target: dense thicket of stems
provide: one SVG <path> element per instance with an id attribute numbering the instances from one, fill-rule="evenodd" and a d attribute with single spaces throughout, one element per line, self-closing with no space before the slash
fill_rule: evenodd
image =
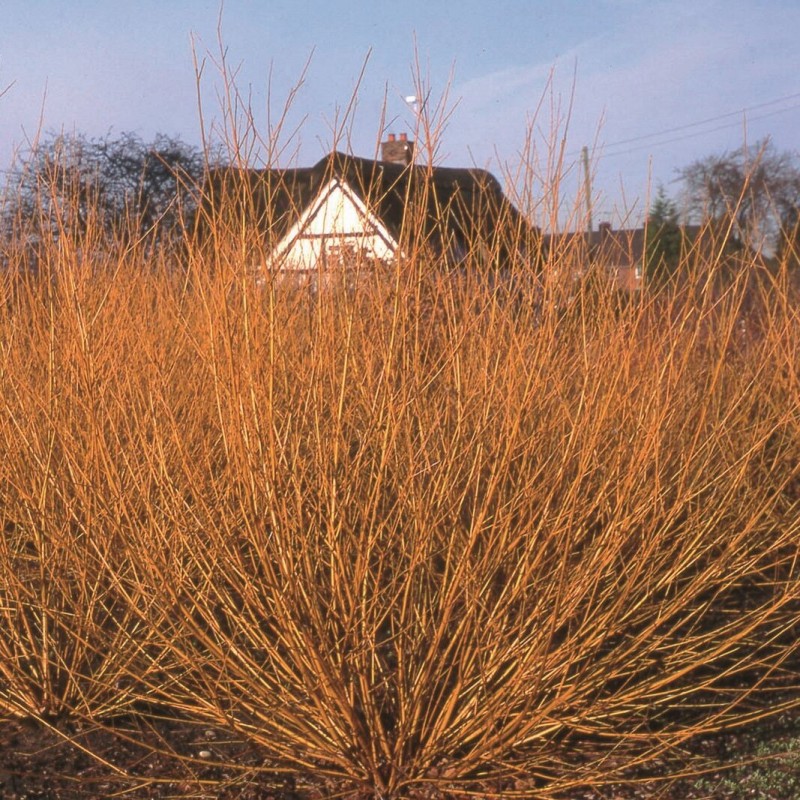
<path id="1" fill-rule="evenodd" d="M 800 315 L 786 272 L 750 267 L 723 280 L 712 257 L 686 257 L 681 284 L 622 302 L 599 268 L 578 282 L 572 280 L 579 254 L 564 252 L 487 280 L 485 247 L 456 276 L 417 249 L 381 271 L 364 263 L 344 281 L 312 292 L 281 280 L 255 280 L 246 231 L 234 225 L 215 231 L 213 251 L 189 243 L 180 260 L 111 241 L 89 226 L 77 242 L 65 231 L 40 245 L 36 271 L 5 271 L 0 306 L 0 652 L 0 714 L 105 718 L 140 702 L 155 703 L 234 729 L 264 749 L 270 768 L 330 778 L 390 798 L 424 785 L 467 791 L 491 779 L 493 791 L 544 796 L 573 785 L 606 781 L 699 733 L 796 704 L 800 450 Z"/>

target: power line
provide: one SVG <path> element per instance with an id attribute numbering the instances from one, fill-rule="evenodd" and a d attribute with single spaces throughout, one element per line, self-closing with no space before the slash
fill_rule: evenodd
<path id="1" fill-rule="evenodd" d="M 652 133 L 617 141 L 609 144 L 608 148 L 640 141 L 705 125 L 724 119 L 745 114 L 790 100 L 794 100 L 800 98 L 800 93 L 794 93 L 783 97 L 730 112 L 725 113 L 694 122 L 670 128 L 665 129 L 656 133 Z"/>
<path id="2" fill-rule="evenodd" d="M 690 139 L 739 126 L 741 123 L 737 121 L 691 133 L 648 144 L 643 144 L 609 153 L 603 147 L 599 155 L 603 158 L 613 158 L 630 153 L 654 148 Z M 755 122 L 783 113 L 800 108 L 800 103 L 783 109 L 780 109 L 750 118 L 747 122 Z M 613 148 L 621 143 L 616 143 L 607 147 Z M 658 135 L 665 135 L 665 132 Z"/>
<path id="3" fill-rule="evenodd" d="M 626 149 L 617 153 L 608 153 L 607 151 L 626 145 L 653 139 L 707 125 L 725 119 L 742 116 L 752 112 L 792 100 L 800 99 L 800 93 L 793 93 L 775 99 L 711 117 L 645 134 L 615 141 L 602 146 L 603 157 L 613 157 L 624 153 L 637 151 L 651 146 L 655 147 L 722 130 L 738 125 L 739 121 L 731 122 L 712 128 L 648 145 L 640 146 Z M 794 105 L 753 117 L 750 121 L 756 121 L 800 107 L 798 103 Z M 580 149 L 567 154 L 567 157 L 575 157 L 581 154 Z"/>

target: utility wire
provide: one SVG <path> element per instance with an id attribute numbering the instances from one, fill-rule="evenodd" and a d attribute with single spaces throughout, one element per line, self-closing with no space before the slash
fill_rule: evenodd
<path id="1" fill-rule="evenodd" d="M 794 100 L 800 98 L 800 93 L 795 93 L 769 101 L 711 117 L 698 121 L 670 128 L 665 129 L 661 131 L 621 140 L 611 143 L 606 146 L 611 147 L 632 143 L 673 133 L 688 129 L 705 125 L 724 119 L 745 114 L 790 100 Z"/>
<path id="2" fill-rule="evenodd" d="M 608 143 L 602 146 L 603 157 L 612 157 L 623 153 L 632 152 L 651 146 L 655 147 L 714 132 L 738 125 L 738 121 L 730 122 L 720 126 L 678 137 L 674 137 L 666 141 L 633 148 L 628 148 L 618 153 L 609 153 L 605 151 L 626 145 L 653 139 L 670 134 L 688 130 L 733 117 L 740 117 L 752 112 L 792 100 L 800 99 L 800 93 L 793 93 L 775 99 L 697 121 L 653 132 Z M 757 121 L 776 114 L 792 110 L 800 106 L 797 104 L 753 117 L 749 121 Z M 582 153 L 579 149 L 565 154 L 569 157 L 577 157 Z"/>
<path id="3" fill-rule="evenodd" d="M 705 135 L 738 126 L 742 123 L 737 121 L 728 123 L 703 130 L 647 144 L 640 144 L 634 147 L 625 147 L 612 152 L 606 152 L 605 146 L 599 147 L 599 158 L 612 158 L 643 150 L 651 149 Z M 800 108 L 800 103 L 786 108 L 773 111 L 750 118 L 747 122 L 756 122 L 773 116 Z M 620 146 L 620 142 L 606 146 L 612 149 Z M 653 134 L 648 136 L 666 135 L 666 131 L 659 134 Z M 631 141 L 639 141 L 638 138 Z"/>

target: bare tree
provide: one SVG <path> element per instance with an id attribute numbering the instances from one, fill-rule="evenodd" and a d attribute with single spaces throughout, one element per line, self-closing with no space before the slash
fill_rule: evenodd
<path id="1" fill-rule="evenodd" d="M 778 152 L 767 139 L 734 151 L 705 157 L 690 164 L 677 172 L 683 182 L 689 211 L 696 222 L 709 222 L 730 227 L 731 237 L 735 243 L 763 251 L 774 251 L 779 248 L 785 231 L 792 228 L 800 207 L 800 164 L 797 153 L 789 151 Z"/>
<path id="2" fill-rule="evenodd" d="M 89 138 L 83 135 L 50 135 L 20 159 L 6 183 L 5 217 L 25 220 L 35 239 L 47 232 L 50 236 L 69 235 L 82 236 L 91 226 L 105 234 L 133 236 L 153 243 L 162 241 L 176 234 L 195 205 L 197 187 L 201 182 L 206 160 L 200 150 L 172 137 L 157 135 L 152 142 L 146 142 L 134 133 L 123 133 L 116 137 Z"/>

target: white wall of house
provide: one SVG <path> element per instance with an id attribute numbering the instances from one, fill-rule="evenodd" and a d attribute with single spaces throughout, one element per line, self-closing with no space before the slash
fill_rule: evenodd
<path id="1" fill-rule="evenodd" d="M 269 261 L 270 269 L 284 271 L 316 271 L 320 269 L 332 269 L 364 260 L 388 263 L 392 260 L 397 249 L 397 243 L 381 221 L 368 209 L 360 198 L 345 182 L 334 178 L 325 186 L 276 247 Z"/>

